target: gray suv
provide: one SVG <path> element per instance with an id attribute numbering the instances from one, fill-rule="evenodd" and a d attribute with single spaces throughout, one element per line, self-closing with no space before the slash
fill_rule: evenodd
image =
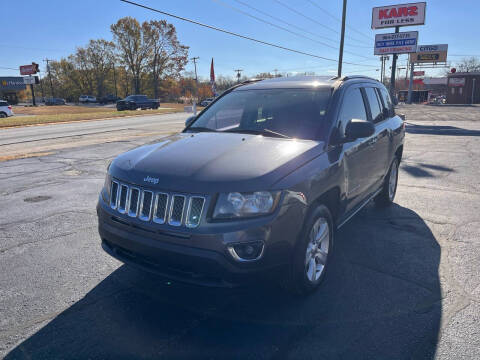
<path id="1" fill-rule="evenodd" d="M 339 78 L 315 77 L 295 77 L 248 81 L 228 90 L 195 117 L 188 118 L 185 129 L 180 133 L 129 151 L 119 156 L 109 165 L 107 177 L 98 202 L 99 231 L 104 250 L 119 260 L 156 273 L 170 279 L 209 286 L 231 287 L 267 276 L 275 276 L 282 285 L 297 293 L 305 294 L 315 290 L 324 278 L 334 243 L 335 232 L 372 199 L 380 205 L 387 205 L 394 200 L 405 132 L 404 120 L 395 114 L 393 103 L 385 87 L 377 81 L 366 77 L 355 76 Z"/>

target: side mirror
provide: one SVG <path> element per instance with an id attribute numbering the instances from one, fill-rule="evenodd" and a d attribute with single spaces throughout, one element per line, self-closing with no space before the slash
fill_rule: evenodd
<path id="1" fill-rule="evenodd" d="M 385 108 L 384 107 L 382 112 L 383 114 L 383 118 L 386 119 L 390 117 L 390 113 L 389 109 Z"/>
<path id="2" fill-rule="evenodd" d="M 196 116 L 191 116 L 187 118 L 185 122 L 185 127 L 188 127 L 196 118 Z"/>
<path id="3" fill-rule="evenodd" d="M 346 126 L 345 134 L 347 141 L 352 141 L 361 138 L 369 137 L 375 133 L 375 129 L 374 124 L 368 121 L 356 119 L 352 119 Z"/>

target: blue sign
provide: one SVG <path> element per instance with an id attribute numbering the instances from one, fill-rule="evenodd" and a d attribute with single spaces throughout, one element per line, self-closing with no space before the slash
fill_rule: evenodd
<path id="1" fill-rule="evenodd" d="M 14 91 L 25 90 L 26 86 L 24 82 L 23 77 L 0 77 L 0 91 Z"/>

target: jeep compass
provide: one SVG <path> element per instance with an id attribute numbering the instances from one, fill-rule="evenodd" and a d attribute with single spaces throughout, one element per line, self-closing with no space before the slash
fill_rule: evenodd
<path id="1" fill-rule="evenodd" d="M 287 288 L 297 293 L 306 294 L 316 289 L 325 276 L 331 256 L 336 231 L 371 200 L 383 206 L 392 202 L 395 195 L 405 133 L 404 121 L 395 114 L 394 105 L 386 88 L 378 81 L 362 76 L 335 78 L 310 76 L 246 81 L 226 91 L 195 117 L 187 119 L 185 129 L 180 133 L 134 149 L 115 158 L 110 165 L 98 203 L 99 231 L 104 250 L 119 260 L 174 280 L 208 286 L 231 287 L 272 274 Z"/>

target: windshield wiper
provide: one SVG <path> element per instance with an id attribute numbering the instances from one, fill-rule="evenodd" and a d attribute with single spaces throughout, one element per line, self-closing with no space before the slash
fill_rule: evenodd
<path id="1" fill-rule="evenodd" d="M 244 133 L 249 134 L 253 134 L 269 136 L 284 138 L 291 138 L 290 136 L 268 129 L 255 130 L 251 129 L 239 129 L 235 128 L 237 129 L 226 130 L 225 132 Z"/>
<path id="2" fill-rule="evenodd" d="M 203 132 L 217 132 L 216 130 L 211 128 L 205 127 L 190 127 L 186 130 L 188 131 L 192 130 L 190 131 Z"/>

